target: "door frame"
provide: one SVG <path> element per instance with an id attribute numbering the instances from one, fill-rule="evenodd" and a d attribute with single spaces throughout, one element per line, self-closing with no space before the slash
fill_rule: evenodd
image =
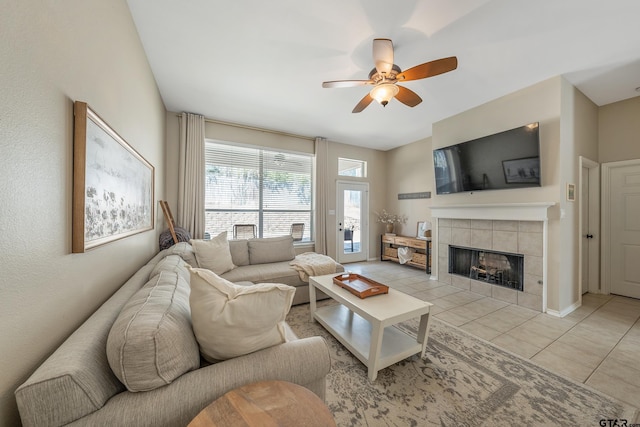
<path id="1" fill-rule="evenodd" d="M 589 220 L 590 232 L 594 232 L 595 236 L 595 240 L 589 243 L 589 280 L 587 292 L 594 293 L 601 293 L 600 278 L 600 257 L 598 240 L 602 241 L 598 235 L 600 231 L 600 164 L 583 156 L 579 156 L 579 178 L 578 187 L 581 191 L 584 185 L 582 177 L 582 169 L 587 167 L 589 176 Z M 583 204 L 587 202 L 580 196 L 578 210 L 579 215 L 578 226 L 579 233 L 578 252 L 578 277 L 580 300 L 584 291 L 582 287 L 583 280 L 582 276 L 583 272 L 582 257 L 582 231 L 585 218 L 583 218 Z"/>
<path id="2" fill-rule="evenodd" d="M 360 234 L 361 242 L 361 252 L 364 256 L 365 261 L 369 260 L 369 201 L 370 187 L 368 182 L 341 180 L 336 180 L 336 227 L 335 231 L 336 235 L 336 261 L 340 262 L 359 262 L 346 260 L 340 261 L 340 257 L 345 256 L 344 251 L 344 234 L 337 229 L 341 228 L 338 224 L 340 220 L 344 221 L 344 200 L 340 199 L 344 197 L 340 189 L 340 185 L 351 185 L 364 186 L 364 191 L 367 195 L 363 199 L 363 206 L 361 206 L 361 230 Z M 339 206 L 342 206 L 342 212 L 340 212 Z M 342 218 L 338 218 L 340 213 L 342 213 Z M 340 244 L 343 245 L 341 249 Z"/>
<path id="3" fill-rule="evenodd" d="M 604 294 L 610 294 L 611 286 L 611 233 L 610 229 L 611 225 L 611 220 L 609 210 L 611 199 L 610 189 L 611 181 L 611 174 L 612 170 L 620 167 L 635 166 L 640 166 L 640 160 L 627 160 L 623 161 L 610 162 L 602 164 L 602 192 L 601 215 L 602 222 L 601 231 L 601 255 L 601 292 Z"/>

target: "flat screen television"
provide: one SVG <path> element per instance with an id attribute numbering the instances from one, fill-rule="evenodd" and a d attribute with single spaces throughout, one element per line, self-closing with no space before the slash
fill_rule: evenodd
<path id="1" fill-rule="evenodd" d="M 483 190 L 514 189 L 541 186 L 539 123 L 535 122 L 527 125 L 443 148 L 435 149 L 433 153 L 436 188 L 436 194 L 448 194 L 462 192 L 470 192 Z"/>

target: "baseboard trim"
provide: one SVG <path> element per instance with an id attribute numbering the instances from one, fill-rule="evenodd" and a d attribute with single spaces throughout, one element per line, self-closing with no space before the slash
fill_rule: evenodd
<path id="1" fill-rule="evenodd" d="M 557 317 L 564 317 L 572 312 L 581 306 L 581 303 L 582 302 L 578 301 L 573 304 L 565 309 L 561 311 L 547 309 L 547 314 Z"/>

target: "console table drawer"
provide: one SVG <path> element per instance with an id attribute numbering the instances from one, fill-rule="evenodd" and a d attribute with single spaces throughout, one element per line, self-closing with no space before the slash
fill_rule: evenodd
<path id="1" fill-rule="evenodd" d="M 387 243 L 391 243 L 392 245 L 395 241 L 395 236 L 389 236 L 383 235 L 382 238 L 382 242 Z"/>

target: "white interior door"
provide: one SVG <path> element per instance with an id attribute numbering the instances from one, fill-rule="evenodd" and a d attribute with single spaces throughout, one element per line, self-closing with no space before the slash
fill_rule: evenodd
<path id="1" fill-rule="evenodd" d="M 600 222 L 600 203 L 599 164 L 583 157 L 580 157 L 581 174 L 579 184 L 580 196 L 579 200 L 580 206 L 580 275 L 581 290 L 582 294 L 588 292 L 599 293 L 600 284 L 599 280 L 600 272 L 600 238 L 599 234 Z"/>
<path id="2" fill-rule="evenodd" d="M 337 239 L 337 262 L 344 263 L 362 261 L 366 261 L 368 252 L 368 221 L 369 203 L 368 198 L 369 190 L 368 183 L 355 183 L 342 181 L 338 181 L 337 186 Z"/>
<path id="3" fill-rule="evenodd" d="M 612 293 L 640 299 L 640 161 L 632 161 L 630 162 L 617 162 L 608 168 L 607 198 L 609 202 L 606 208 L 608 216 L 607 225 L 609 236 L 608 241 L 609 245 L 608 268 L 610 279 L 610 292 Z"/>
<path id="4" fill-rule="evenodd" d="M 589 291 L 589 239 L 593 237 L 589 232 L 589 178 L 588 169 L 582 166 L 581 174 L 582 183 L 581 188 L 581 212 L 582 216 L 581 231 L 581 247 L 582 251 L 581 258 L 581 271 L 582 275 L 581 280 L 581 293 L 583 294 Z"/>

